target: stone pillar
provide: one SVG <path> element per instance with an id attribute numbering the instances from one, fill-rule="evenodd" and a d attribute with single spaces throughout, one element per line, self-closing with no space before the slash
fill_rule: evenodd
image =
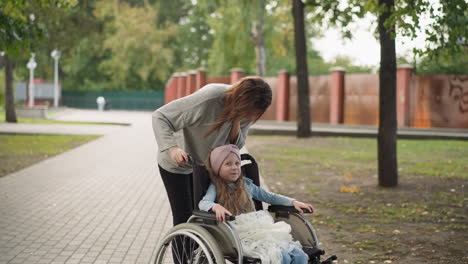
<path id="1" fill-rule="evenodd" d="M 187 75 L 186 96 L 187 95 L 194 93 L 196 90 L 196 71 L 192 71 L 194 70 L 190 71 L 189 71 Z"/>
<path id="2" fill-rule="evenodd" d="M 186 91 L 186 87 L 187 79 L 186 73 L 180 73 L 177 84 L 177 98 L 181 98 L 185 96 Z"/>
<path id="3" fill-rule="evenodd" d="M 339 67 L 335 67 L 330 69 L 331 73 L 330 96 L 330 111 L 329 115 L 330 119 L 330 124 L 342 124 L 344 121 L 344 89 L 345 85 L 344 81 L 345 73 L 345 68 Z"/>
<path id="4" fill-rule="evenodd" d="M 174 73 L 171 77 L 169 81 L 166 85 L 165 90 L 165 96 L 164 103 L 166 104 L 176 99 L 177 99 L 177 87 L 179 75 L 179 73 Z"/>
<path id="5" fill-rule="evenodd" d="M 207 84 L 206 75 L 206 70 L 202 69 L 198 69 L 196 73 L 196 88 L 197 90 L 201 88 Z"/>
<path id="6" fill-rule="evenodd" d="M 280 122 L 289 120 L 289 110 L 290 88 L 290 75 L 288 71 L 284 70 L 278 72 L 278 80 L 276 108 L 276 121 Z"/>
<path id="7" fill-rule="evenodd" d="M 413 67 L 410 65 L 404 64 L 406 65 L 399 65 L 397 68 L 397 121 L 398 127 L 403 127 L 410 126 L 410 89 L 411 79 L 413 71 Z"/>
<path id="8" fill-rule="evenodd" d="M 231 84 L 233 84 L 241 79 L 244 75 L 245 71 L 241 68 L 235 68 L 231 69 Z"/>

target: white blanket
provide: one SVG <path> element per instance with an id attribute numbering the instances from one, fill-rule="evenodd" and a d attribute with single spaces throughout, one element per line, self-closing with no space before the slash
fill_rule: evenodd
<path id="1" fill-rule="evenodd" d="M 294 242 L 290 233 L 292 229 L 290 225 L 282 221 L 274 223 L 272 216 L 267 211 L 258 211 L 236 216 L 236 220 L 231 222 L 231 223 L 236 230 L 240 238 L 243 247 L 244 255 L 260 258 L 263 264 L 281 264 L 281 248 L 289 252 L 295 247 L 302 248 L 299 242 Z"/>

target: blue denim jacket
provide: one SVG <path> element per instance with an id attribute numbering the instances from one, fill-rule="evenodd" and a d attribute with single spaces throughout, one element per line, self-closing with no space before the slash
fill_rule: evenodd
<path id="1" fill-rule="evenodd" d="M 274 205 L 278 205 L 291 206 L 294 200 L 294 199 L 281 195 L 269 192 L 262 188 L 255 185 L 251 179 L 244 177 L 244 181 L 246 185 L 247 190 L 254 199 Z M 210 184 L 209 188 L 208 188 L 207 192 L 203 198 L 199 203 L 199 209 L 204 211 L 208 211 L 215 205 L 216 195 L 216 188 L 214 184 Z"/>

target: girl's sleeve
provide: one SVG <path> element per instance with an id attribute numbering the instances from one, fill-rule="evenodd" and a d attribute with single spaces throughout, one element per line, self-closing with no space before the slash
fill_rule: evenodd
<path id="1" fill-rule="evenodd" d="M 274 205 L 292 206 L 295 199 L 285 196 L 267 191 L 264 189 L 256 185 L 249 179 L 245 180 L 248 189 L 254 199 L 268 203 Z"/>
<path id="2" fill-rule="evenodd" d="M 205 195 L 199 203 L 199 209 L 203 211 L 207 211 L 208 212 L 216 203 L 215 204 L 216 194 L 216 188 L 214 184 L 210 184 L 210 185 Z"/>

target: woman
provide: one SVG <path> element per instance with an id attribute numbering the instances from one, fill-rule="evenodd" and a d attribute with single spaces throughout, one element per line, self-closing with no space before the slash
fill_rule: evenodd
<path id="1" fill-rule="evenodd" d="M 248 130 L 251 124 L 258 120 L 272 102 L 272 92 L 270 86 L 263 80 L 257 77 L 247 77 L 232 85 L 220 84 L 209 84 L 192 94 L 169 103 L 156 110 L 152 116 L 153 128 L 159 148 L 158 163 L 161 176 L 167 192 L 172 212 L 174 225 L 186 222 L 190 216 L 193 208 L 192 193 L 192 168 L 188 161 L 188 153 L 199 163 L 203 163 L 208 154 L 214 147 L 227 144 L 234 144 L 240 148 L 244 146 Z"/>

